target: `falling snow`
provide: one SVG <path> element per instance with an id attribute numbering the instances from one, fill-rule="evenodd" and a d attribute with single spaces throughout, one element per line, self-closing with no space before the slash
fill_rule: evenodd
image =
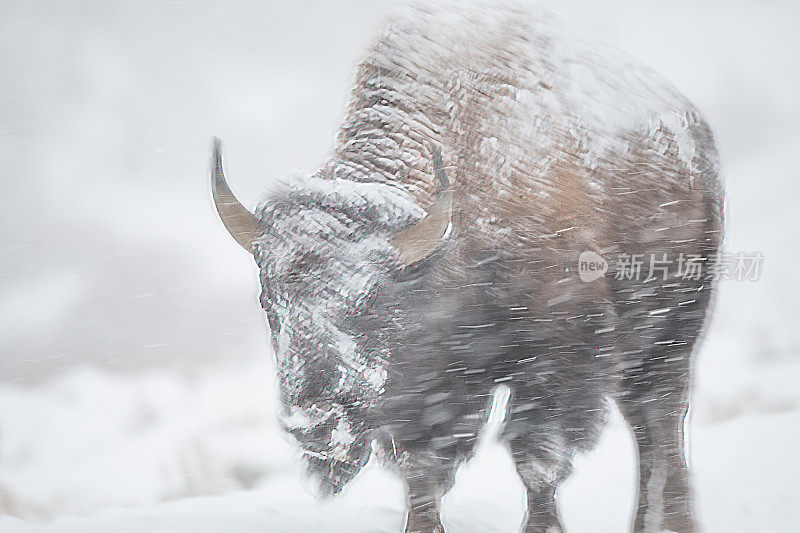
<path id="1" fill-rule="evenodd" d="M 438 339 L 455 358 L 443 369 L 429 368 L 427 360 L 401 369 L 406 376 L 430 375 L 477 390 L 474 413 L 453 412 L 458 397 L 441 385 L 408 408 L 392 409 L 398 437 L 362 441 L 363 418 L 382 416 L 380 399 L 403 379 L 390 365 L 400 345 L 423 344 L 426 335 L 403 331 L 415 312 L 434 322 L 451 313 L 454 297 L 410 307 L 421 299 L 386 294 L 386 269 L 397 267 L 390 235 L 424 216 L 432 201 L 431 142 L 442 144 L 448 174 L 457 187 L 463 178 L 463 152 L 481 154 L 475 171 L 496 177 L 499 197 L 508 198 L 526 149 L 542 176 L 558 166 L 545 155 L 572 142 L 592 195 L 620 197 L 633 217 L 669 213 L 642 234 L 670 237 L 674 246 L 693 246 L 700 238 L 690 233 L 710 218 L 687 209 L 685 199 L 656 198 L 651 212 L 635 212 L 653 193 L 652 185 L 614 184 L 598 176 L 617 152 L 635 151 L 636 143 L 615 135 L 631 127 L 651 141 L 654 151 L 674 161 L 688 185 L 718 201 L 715 158 L 705 159 L 704 118 L 660 76 L 584 33 L 599 32 L 666 74 L 703 110 L 717 134 L 729 196 L 729 248 L 764 252 L 767 267 L 758 283 L 721 282 L 710 327 L 695 358 L 689 445 L 697 514 L 705 532 L 793 531 L 799 494 L 800 396 L 793 280 L 797 253 L 786 244 L 793 220 L 795 117 L 797 69 L 775 58 L 798 45 L 789 4 L 773 10 L 687 2 L 669 6 L 554 4 L 579 31 L 538 16 L 527 22 L 486 19 L 480 10 L 443 12 L 439 23 L 420 23 L 414 54 L 377 56 L 378 75 L 363 80 L 363 97 L 377 105 L 351 109 L 331 158 L 324 156 L 345 89 L 345 75 L 386 7 L 358 2 L 293 14 L 302 26 L 262 28 L 283 17 L 242 8 L 211 16 L 201 5 L 149 6 L 158 18 L 107 6 L 100 13 L 9 6 L 0 29 L 22 47 L 0 60 L 12 72 L 0 135 L 9 139 L 8 172 L 23 178 L 3 201 L 2 276 L 0 280 L 0 532 L 137 531 L 402 531 L 406 493 L 394 459 L 409 461 L 407 419 L 418 415 L 435 429 L 426 445 L 443 453 L 463 445 L 476 453 L 455 472 L 455 484 L 442 500 L 442 520 L 448 531 L 517 531 L 524 518 L 526 478 L 550 483 L 562 475 L 565 444 L 580 441 L 571 474 L 557 492 L 564 524 L 569 532 L 624 531 L 634 520 L 636 450 L 623 417 L 611 402 L 576 401 L 594 421 L 607 418 L 602 435 L 588 434 L 580 415 L 545 427 L 540 458 L 519 467 L 507 450 L 520 419 L 544 412 L 549 420 L 564 416 L 552 391 L 569 377 L 543 352 L 516 358 L 510 367 L 466 358 L 479 351 L 516 350 L 535 340 L 565 358 L 576 351 L 568 336 L 540 337 L 560 324 L 585 329 L 597 361 L 615 361 L 607 340 L 627 333 L 595 309 L 569 307 L 584 291 L 567 264 L 538 263 L 556 291 L 535 285 L 504 307 L 502 321 L 489 314 L 461 315 L 450 338 Z M 433 67 L 446 59 L 446 48 L 430 55 L 427 42 L 464 40 L 481 50 L 501 28 L 525 28 L 548 60 L 525 68 L 530 76 L 497 81 L 497 108 L 480 133 L 479 144 L 459 152 L 447 140 L 471 108 L 450 97 L 434 115 L 452 118 L 446 125 L 412 111 L 393 135 L 381 136 L 399 94 L 435 108 L 443 88 L 391 77 L 395 72 L 427 65 L 428 76 L 444 76 L 448 96 L 468 93 L 471 81 Z M 206 209 L 173 206 L 208 206 L 197 172 L 206 137 L 177 160 L 166 157 L 212 124 L 225 138 L 231 185 L 254 199 L 267 184 L 260 176 L 303 166 L 321 171 L 274 186 L 257 211 L 272 234 L 261 239 L 258 261 L 268 285 L 261 302 L 280 329 L 271 345 L 252 304 L 252 264 L 242 261 Z M 685 337 L 662 334 L 663 325 L 695 312 L 709 286 L 673 286 L 674 294 L 649 285 L 626 292 L 643 313 L 632 333 L 640 348 L 622 352 L 615 371 L 635 370 L 647 349 L 663 350 L 659 365 L 683 365 Z M 310 496 L 317 488 L 298 467 L 302 454 L 328 466 L 355 460 L 359 468 L 342 470 L 334 484 L 354 478 L 337 497 L 321 501 Z M 587 238 L 580 225 L 544 214 L 523 221 L 537 243 Z M 472 233 L 491 232 L 506 244 L 516 230 L 509 217 L 483 212 L 475 217 Z M 665 472 L 656 468 L 646 487 L 646 524 L 661 521 Z M 526 197 L 550 207 L 559 201 L 558 191 L 538 181 Z M 468 257 L 471 270 L 489 272 L 509 259 L 505 254 Z M 493 280 L 458 280 L 458 297 L 499 288 Z M 485 342 L 508 322 L 529 334 Z M 465 234 L 456 217 L 443 239 L 451 243 Z M 215 86 L 211 91 L 184 74 L 194 69 Z M 712 46 L 706 33 L 709 23 L 726 37 Z M 212 77 L 199 67 L 196 58 L 220 66 Z M 298 254 L 297 242 L 322 242 L 326 244 Z M 464 37 L 463 27 L 479 22 L 478 38 Z M 203 115 L 216 105 L 227 122 Z M 330 380 L 304 380 L 316 368 Z M 520 398 L 521 382 L 537 391 Z M 480 90 L 496 86 L 478 75 Z M 409 37 L 398 29 L 391 46 Z M 741 34 L 761 36 L 741 46 Z M 363 314 L 378 301 L 380 315 Z M 186 21 L 165 30 L 160 21 Z M 295 57 L 315 67 L 300 71 Z M 482 191 L 474 210 L 486 210 Z M 541 134 L 560 130 L 558 142 Z M 570 115 L 563 124 L 546 116 Z M 659 394 L 640 403 L 659 405 Z"/>

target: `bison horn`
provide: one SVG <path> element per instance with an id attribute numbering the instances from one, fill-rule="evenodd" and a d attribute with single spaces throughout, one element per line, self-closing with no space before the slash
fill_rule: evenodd
<path id="1" fill-rule="evenodd" d="M 216 209 L 224 225 L 232 237 L 248 252 L 253 253 L 253 243 L 257 233 L 257 218 L 239 202 L 232 192 L 224 176 L 221 152 L 221 141 L 214 136 L 213 143 L 211 183 L 212 187 L 212 193 Z"/>
<path id="2" fill-rule="evenodd" d="M 447 176 L 443 168 L 441 151 L 437 148 L 432 149 L 436 185 L 437 187 L 436 198 L 425 217 L 421 220 L 392 236 L 392 244 L 399 253 L 403 263 L 407 266 L 417 262 L 427 257 L 438 249 L 443 238 L 447 235 L 450 228 L 453 204 L 453 192 L 449 185 Z"/>

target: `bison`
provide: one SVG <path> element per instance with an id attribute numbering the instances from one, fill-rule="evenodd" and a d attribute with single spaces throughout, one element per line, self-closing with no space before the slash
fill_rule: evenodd
<path id="1" fill-rule="evenodd" d="M 216 207 L 229 233 L 255 258 L 260 274 L 262 305 L 268 319 L 280 388 L 282 425 L 298 440 L 311 471 L 328 494 L 339 491 L 377 450 L 395 464 L 407 482 L 410 505 L 406 531 L 442 531 L 436 504 L 452 483 L 457 465 L 468 458 L 493 404 L 493 417 L 503 423 L 496 436 L 510 450 L 528 494 L 527 532 L 562 532 L 556 501 L 557 488 L 569 473 L 573 455 L 594 446 L 611 400 L 616 403 L 634 435 L 638 451 L 639 488 L 634 530 L 688 532 L 696 530 L 684 440 L 694 352 L 712 301 L 714 263 L 722 238 L 722 190 L 718 176 L 718 157 L 709 126 L 690 102 L 662 78 L 615 49 L 572 35 L 545 13 L 504 4 L 501 9 L 445 5 L 408 9 L 389 21 L 361 61 L 348 110 L 330 158 L 313 175 L 284 182 L 252 214 L 234 197 L 223 175 L 219 141 L 214 144 L 212 187 Z M 581 253 L 600 264 L 592 276 L 581 276 Z"/>

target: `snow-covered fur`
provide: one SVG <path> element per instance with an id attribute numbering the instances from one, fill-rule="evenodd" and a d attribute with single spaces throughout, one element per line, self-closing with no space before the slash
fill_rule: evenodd
<path id="1" fill-rule="evenodd" d="M 611 254 L 695 254 L 710 264 L 721 240 L 722 197 L 713 138 L 699 113 L 668 83 L 620 52 L 569 34 L 544 12 L 508 4 L 472 6 L 448 3 L 405 10 L 382 29 L 359 67 L 352 100 L 331 159 L 314 176 L 296 180 L 268 199 L 258 210 L 261 234 L 254 247 L 278 365 L 283 405 L 282 421 L 305 449 L 312 469 L 330 492 L 337 492 L 364 465 L 375 438 L 400 460 L 410 488 L 412 508 L 408 529 L 441 527 L 432 504 L 449 485 L 455 465 L 470 453 L 493 391 L 501 383 L 512 390 L 507 420 L 500 438 L 508 442 L 529 493 L 529 532 L 560 528 L 554 496 L 575 452 L 592 447 L 602 423 L 606 397 L 615 399 L 633 428 L 640 451 L 640 491 L 636 527 L 690 531 L 693 523 L 682 438 L 692 347 L 703 326 L 712 290 L 711 278 L 685 279 L 672 271 L 667 279 L 615 279 L 615 270 L 588 284 L 575 271 L 581 251 L 593 251 L 611 260 Z M 436 253 L 412 266 L 401 265 L 391 235 L 424 216 L 435 188 L 432 149 L 441 148 L 455 197 L 451 232 Z"/>

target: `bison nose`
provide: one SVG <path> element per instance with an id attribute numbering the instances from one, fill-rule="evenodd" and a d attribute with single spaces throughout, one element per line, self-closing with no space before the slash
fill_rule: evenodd
<path id="1" fill-rule="evenodd" d="M 314 423 L 321 423 L 331 417 L 335 413 L 329 401 L 322 400 L 308 400 L 300 402 L 300 407 Z"/>
<path id="2" fill-rule="evenodd" d="M 328 439 L 336 423 L 336 416 L 330 405 L 324 402 L 314 402 L 306 401 L 290 407 L 286 409 L 280 418 L 280 422 L 284 430 L 290 433 L 301 442 L 321 441 Z"/>

